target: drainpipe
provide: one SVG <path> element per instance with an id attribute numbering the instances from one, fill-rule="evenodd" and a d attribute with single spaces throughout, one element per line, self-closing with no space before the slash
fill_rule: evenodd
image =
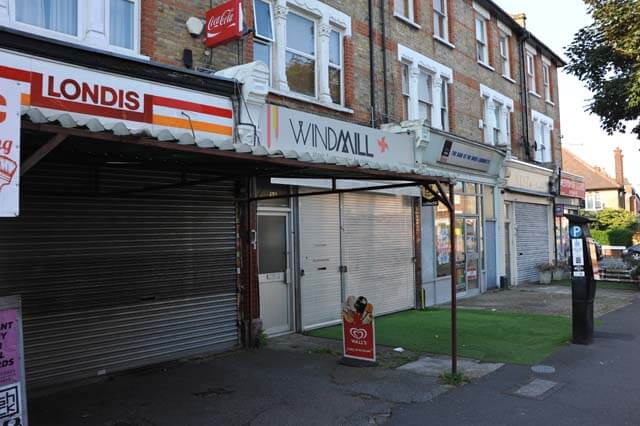
<path id="1" fill-rule="evenodd" d="M 531 153 L 529 135 L 528 106 L 528 87 L 526 69 L 525 43 L 530 37 L 530 32 L 523 28 L 524 34 L 519 40 L 520 71 L 521 89 L 522 118 L 524 139 L 523 140 L 526 153 L 526 158 L 529 160 L 533 160 Z"/>
<path id="2" fill-rule="evenodd" d="M 388 122 L 389 112 L 388 89 L 387 68 L 386 40 L 386 34 L 385 11 L 385 2 L 380 0 L 380 9 L 381 31 L 381 44 L 383 67 L 383 80 L 384 102 L 384 113 L 383 122 L 386 123 Z"/>
<path id="3" fill-rule="evenodd" d="M 371 114 L 371 127 L 376 127 L 376 107 L 375 84 L 375 74 L 374 51 L 374 41 L 373 18 L 373 0 L 368 0 L 368 13 L 369 35 L 369 45 L 370 67 L 370 92 Z"/>

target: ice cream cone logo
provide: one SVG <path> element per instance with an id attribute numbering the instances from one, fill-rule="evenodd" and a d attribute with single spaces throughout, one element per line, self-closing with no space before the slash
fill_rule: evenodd
<path id="1" fill-rule="evenodd" d="M 17 169 L 17 165 L 15 161 L 8 157 L 4 156 L 0 156 L 0 192 L 4 186 L 10 184 Z"/>
<path id="2" fill-rule="evenodd" d="M 5 107 L 7 104 L 6 100 L 1 94 L 0 96 L 0 123 L 4 122 L 6 120 L 7 114 L 3 107 Z"/>

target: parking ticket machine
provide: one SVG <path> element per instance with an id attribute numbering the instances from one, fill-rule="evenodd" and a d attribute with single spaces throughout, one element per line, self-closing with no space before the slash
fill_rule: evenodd
<path id="1" fill-rule="evenodd" d="M 593 343 L 594 323 L 594 315 L 593 308 L 596 289 L 595 280 L 598 276 L 598 263 L 600 255 L 595 242 L 590 235 L 589 225 L 591 220 L 585 217 L 574 215 L 564 215 L 569 221 L 569 228 L 571 255 L 570 261 L 571 269 L 572 303 L 572 321 L 573 343 L 587 345 Z"/>

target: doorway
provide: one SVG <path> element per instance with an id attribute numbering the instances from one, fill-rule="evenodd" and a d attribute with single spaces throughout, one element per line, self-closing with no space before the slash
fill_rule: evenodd
<path id="1" fill-rule="evenodd" d="M 480 260 L 479 240 L 478 217 L 464 217 L 456 219 L 455 225 L 456 247 L 456 270 L 457 282 L 456 284 L 458 293 L 466 293 L 466 295 L 472 295 L 479 292 Z"/>
<path id="2" fill-rule="evenodd" d="M 288 212 L 267 212 L 259 211 L 258 216 L 257 237 L 258 269 L 260 300 L 260 309 L 264 332 L 268 335 L 276 335 L 292 331 L 292 286 L 291 271 L 290 216 Z"/>

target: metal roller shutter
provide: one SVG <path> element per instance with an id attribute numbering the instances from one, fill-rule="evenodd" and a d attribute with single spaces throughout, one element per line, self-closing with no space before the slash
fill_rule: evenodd
<path id="1" fill-rule="evenodd" d="M 300 268 L 305 272 L 301 279 L 301 313 L 303 329 L 316 328 L 339 319 L 342 298 L 341 289 L 340 226 L 339 195 L 333 195 L 305 197 L 299 199 L 300 213 Z"/>
<path id="2" fill-rule="evenodd" d="M 538 281 L 537 264 L 549 262 L 549 228 L 548 219 L 549 209 L 547 205 L 542 205 L 527 203 L 515 203 L 516 233 L 517 263 L 517 284 L 524 284 Z"/>
<path id="3" fill-rule="evenodd" d="M 368 193 L 345 193 L 343 199 L 343 218 L 344 230 L 342 239 L 344 260 L 343 264 L 347 266 L 346 281 L 347 295 L 366 296 L 370 302 L 374 304 L 376 313 L 382 314 L 414 308 L 415 302 L 414 231 L 412 202 L 410 197 L 393 196 Z"/>
<path id="4" fill-rule="evenodd" d="M 0 221 L 0 294 L 21 294 L 23 301 L 27 379 L 32 387 L 83 378 L 232 346 L 237 344 L 236 224 L 233 183 L 228 182 L 131 193 L 135 188 L 180 183 L 180 173 L 102 167 L 97 176 L 90 167 L 41 163 L 23 178 L 22 213 L 18 219 Z M 101 193 L 112 193 L 107 196 L 94 194 L 96 184 Z"/>

